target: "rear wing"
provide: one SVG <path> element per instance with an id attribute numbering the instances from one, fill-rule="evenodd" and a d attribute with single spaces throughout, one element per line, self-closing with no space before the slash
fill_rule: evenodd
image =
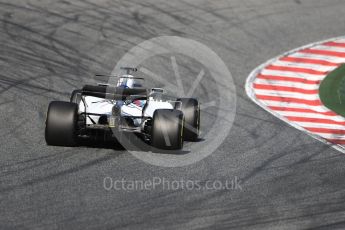
<path id="1" fill-rule="evenodd" d="M 120 67 L 121 70 L 125 70 L 127 75 L 129 75 L 133 72 L 137 72 L 138 69 L 133 67 Z M 118 77 L 120 76 L 114 75 L 109 75 L 97 74 L 94 76 L 98 76 L 113 77 Z M 144 78 L 137 77 L 132 76 L 130 77 L 127 78 L 137 79 L 141 79 L 144 80 Z"/>
<path id="2" fill-rule="evenodd" d="M 128 76 L 123 76 L 111 75 L 99 74 L 95 74 L 96 77 L 111 77 L 118 78 L 122 78 L 135 79 L 144 80 L 146 79 L 142 77 Z"/>
<path id="3" fill-rule="evenodd" d="M 143 98 L 147 98 L 148 96 L 148 90 L 145 88 L 135 88 L 129 89 L 131 88 L 112 87 L 104 85 L 100 85 L 96 86 L 92 85 L 86 85 L 81 89 L 81 94 L 85 96 L 92 96 L 96 97 L 109 99 L 114 100 L 120 100 L 128 98 L 136 98 L 138 97 Z"/>
<path id="4" fill-rule="evenodd" d="M 137 68 L 129 67 L 120 67 L 120 69 L 125 70 L 127 75 L 128 75 L 132 72 L 137 72 Z"/>
<path id="5" fill-rule="evenodd" d="M 94 76 L 99 77 L 105 77 L 114 78 L 118 78 L 118 80 L 116 84 L 120 84 L 125 83 L 125 85 L 128 80 L 134 81 L 132 80 L 136 80 L 136 82 L 139 82 L 139 85 L 135 87 L 142 87 L 144 84 L 145 79 L 142 77 L 137 77 L 130 75 L 123 75 L 121 76 L 111 75 L 97 74 Z M 112 84 L 106 83 L 98 83 L 99 86 L 109 86 Z"/>

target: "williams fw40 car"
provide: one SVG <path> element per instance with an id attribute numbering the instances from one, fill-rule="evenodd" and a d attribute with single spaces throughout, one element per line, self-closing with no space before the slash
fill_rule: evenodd
<path id="1" fill-rule="evenodd" d="M 200 122 L 200 107 L 197 99 L 193 98 L 176 98 L 166 95 L 163 89 L 159 88 L 148 89 L 143 87 L 143 78 L 135 77 L 129 74 L 136 71 L 136 68 L 123 67 L 127 74 L 118 77 L 116 86 L 112 86 L 107 84 L 89 85 L 85 85 L 82 89 L 74 90 L 71 95 L 70 102 L 58 101 L 53 101 L 49 104 L 46 121 L 45 136 L 47 145 L 64 146 L 76 146 L 83 139 L 92 139 L 98 141 L 107 141 L 116 139 L 120 143 L 131 143 L 131 141 L 138 143 L 138 139 L 147 146 L 162 150 L 177 150 L 182 149 L 184 141 L 198 141 Z"/>

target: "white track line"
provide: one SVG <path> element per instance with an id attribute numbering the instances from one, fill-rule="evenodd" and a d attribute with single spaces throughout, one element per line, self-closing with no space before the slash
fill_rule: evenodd
<path id="1" fill-rule="evenodd" d="M 321 66 L 318 64 L 311 64 L 296 62 L 280 61 L 278 61 L 273 64 L 276 66 L 281 66 L 290 67 L 299 68 L 303 68 L 320 71 L 330 71 L 334 69 L 334 67 L 330 66 Z"/>
<path id="2" fill-rule="evenodd" d="M 324 75 L 317 75 L 305 73 L 299 73 L 286 71 L 272 70 L 270 70 L 266 69 L 262 71 L 261 74 L 267 75 L 280 76 L 289 77 L 305 79 L 316 80 L 321 80 L 326 76 Z"/>
<path id="3" fill-rule="evenodd" d="M 310 90 L 318 90 L 319 88 L 320 87 L 316 84 L 306 84 L 297 82 L 293 82 L 289 83 L 285 81 L 273 80 L 259 79 L 259 78 L 254 82 L 257 84 L 261 84 L 265 85 L 266 84 L 274 86 L 278 86 L 293 87 Z"/>
<path id="4" fill-rule="evenodd" d="M 303 58 L 307 58 L 317 60 L 327 61 L 333 63 L 337 63 L 337 64 L 345 62 L 345 58 L 337 57 L 338 58 L 322 55 L 312 54 L 304 53 L 296 52 L 298 53 L 294 53 L 288 56 L 291 56 L 289 57 Z"/>

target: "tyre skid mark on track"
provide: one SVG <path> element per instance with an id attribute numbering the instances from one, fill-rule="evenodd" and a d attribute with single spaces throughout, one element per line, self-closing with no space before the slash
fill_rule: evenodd
<path id="1" fill-rule="evenodd" d="M 248 96 L 257 104 L 264 109 L 292 126 L 300 130 L 305 132 L 314 138 L 329 145 L 345 154 L 345 118 L 336 114 L 323 105 L 318 94 L 318 89 L 321 82 L 329 73 L 345 62 L 345 37 L 338 37 L 319 42 L 313 43 L 290 51 L 270 60 L 253 70 L 247 79 L 245 88 Z"/>

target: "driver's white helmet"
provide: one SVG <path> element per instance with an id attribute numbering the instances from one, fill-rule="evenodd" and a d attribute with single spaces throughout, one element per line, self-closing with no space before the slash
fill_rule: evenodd
<path id="1" fill-rule="evenodd" d="M 117 87 L 128 88 L 133 88 L 142 87 L 142 86 L 141 82 L 136 79 L 131 75 L 123 75 L 123 77 L 120 77 L 117 83 Z"/>

